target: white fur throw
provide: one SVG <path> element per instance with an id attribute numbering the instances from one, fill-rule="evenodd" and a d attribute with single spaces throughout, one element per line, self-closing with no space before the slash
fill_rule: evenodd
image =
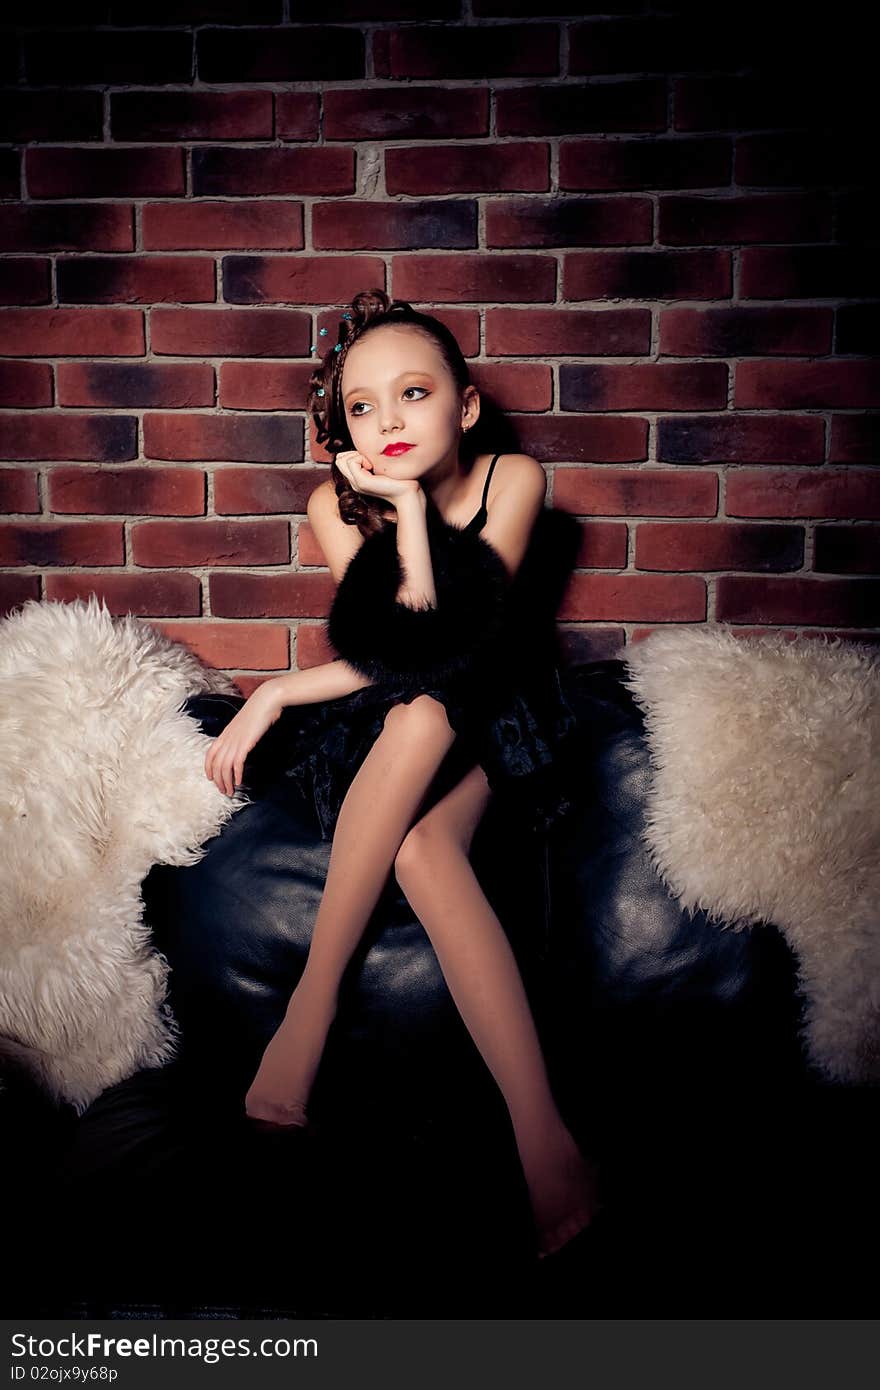
<path id="1" fill-rule="evenodd" d="M 627 652 L 628 686 L 644 711 L 653 771 L 645 836 L 654 864 L 684 908 L 703 910 L 735 931 L 757 922 L 773 922 L 783 933 L 798 963 L 798 983 L 805 1000 L 801 1036 L 808 1060 L 831 1081 L 876 1085 L 880 1078 L 880 662 L 871 648 L 854 642 L 807 638 L 788 640 L 780 633 L 746 639 L 719 626 L 655 632 Z"/>
<path id="2" fill-rule="evenodd" d="M 139 887 L 153 864 L 193 864 L 203 857 L 204 845 L 246 800 L 242 793 L 228 799 L 205 775 L 203 761 L 210 739 L 179 709 L 188 695 L 209 691 L 232 693 L 236 688 L 225 674 L 204 667 L 189 650 L 137 617 L 116 618 L 93 597 L 68 603 L 28 601 L 0 625 L 0 1057 L 24 1069 L 49 1095 L 82 1111 L 102 1090 L 143 1067 L 162 1065 L 175 1054 L 178 1031 L 165 1000 L 168 964 L 151 946 Z"/>

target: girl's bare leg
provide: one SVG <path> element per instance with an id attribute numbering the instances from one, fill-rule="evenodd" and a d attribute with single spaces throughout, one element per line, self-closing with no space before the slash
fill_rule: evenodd
<path id="1" fill-rule="evenodd" d="M 305 1124 L 305 1107 L 335 1012 L 340 981 L 385 885 L 397 851 L 442 760 L 456 738 L 441 702 L 422 694 L 408 704 L 400 703 L 389 711 L 383 729 L 354 778 L 343 801 L 334 832 L 326 882 L 316 919 L 305 969 L 287 1007 L 285 1018 L 264 1052 L 260 1067 L 245 1099 L 246 1113 L 253 1119 L 278 1124 Z"/>
<path id="2" fill-rule="evenodd" d="M 394 862 L 397 879 L 431 940 L 453 998 L 477 1046 L 499 1086 L 509 1110 L 534 1213 L 540 1255 L 551 1254 L 589 1223 L 597 1209 L 595 1168 L 581 1154 L 554 1101 L 534 1021 L 512 948 L 474 873 L 468 858 L 471 840 L 491 794 L 483 769 L 476 766 L 408 831 Z"/>

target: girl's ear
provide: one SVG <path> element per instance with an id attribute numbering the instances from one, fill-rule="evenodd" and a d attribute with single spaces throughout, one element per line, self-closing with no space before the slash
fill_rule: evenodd
<path id="1" fill-rule="evenodd" d="M 476 387 L 468 384 L 463 395 L 461 425 L 463 430 L 470 429 L 475 425 L 480 413 L 480 400 L 479 393 Z"/>

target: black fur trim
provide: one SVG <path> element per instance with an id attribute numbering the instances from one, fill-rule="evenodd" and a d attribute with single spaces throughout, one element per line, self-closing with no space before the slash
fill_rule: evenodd
<path id="1" fill-rule="evenodd" d="M 329 617 L 327 635 L 339 656 L 372 681 L 411 682 L 414 689 L 474 673 L 491 660 L 500 659 L 500 646 L 505 635 L 510 581 L 505 564 L 496 550 L 476 532 L 453 527 L 429 507 L 426 516 L 437 599 L 437 608 L 412 609 L 395 598 L 404 574 L 397 548 L 397 528 L 393 523 L 366 539 L 351 559 L 337 587 Z"/>

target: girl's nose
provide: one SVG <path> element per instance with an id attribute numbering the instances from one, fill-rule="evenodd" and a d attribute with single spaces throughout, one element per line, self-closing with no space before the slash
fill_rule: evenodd
<path id="1" fill-rule="evenodd" d="M 393 402 L 381 407 L 379 412 L 380 428 L 386 432 L 397 426 L 401 423 L 402 417 L 398 406 L 396 402 Z"/>

